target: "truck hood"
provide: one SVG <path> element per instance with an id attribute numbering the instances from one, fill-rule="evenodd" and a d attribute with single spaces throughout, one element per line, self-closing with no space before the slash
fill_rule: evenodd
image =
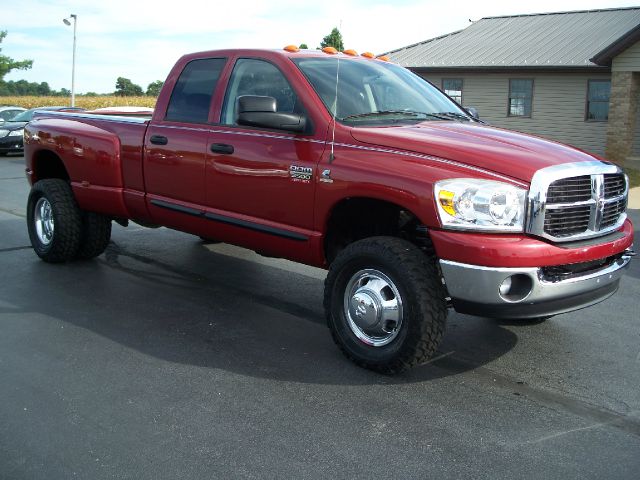
<path id="1" fill-rule="evenodd" d="M 541 138 L 476 123 L 464 123 L 453 121 L 433 121 L 410 125 L 383 127 L 353 127 L 350 134 L 358 141 L 383 147 L 407 150 L 458 162 L 488 170 L 529 183 L 534 173 L 539 169 L 557 164 L 593 160 L 599 158 L 575 148 Z"/>

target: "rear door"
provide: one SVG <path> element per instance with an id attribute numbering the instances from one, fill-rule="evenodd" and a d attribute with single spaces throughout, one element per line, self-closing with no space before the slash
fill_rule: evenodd
<path id="1" fill-rule="evenodd" d="M 213 95 L 226 62 L 226 58 L 207 58 L 193 60 L 186 64 L 179 77 L 173 90 L 163 121 L 152 122 L 148 128 L 145 140 L 144 168 L 145 172 L 145 186 L 150 206 L 149 207 L 153 217 L 166 219 L 165 214 L 170 207 L 189 209 L 197 215 L 205 201 L 205 167 L 209 129 L 208 123 Z"/>

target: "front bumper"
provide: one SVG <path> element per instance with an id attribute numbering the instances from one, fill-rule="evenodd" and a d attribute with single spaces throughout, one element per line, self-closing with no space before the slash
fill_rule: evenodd
<path id="1" fill-rule="evenodd" d="M 618 288 L 620 279 L 628 266 L 633 253 L 629 250 L 620 255 L 614 257 L 607 263 L 597 268 L 561 278 L 549 274 L 547 269 L 538 267 L 520 267 L 512 268 L 486 267 L 445 260 L 440 260 L 440 267 L 455 310 L 461 313 L 497 318 L 532 318 L 569 312 L 595 304 L 614 294 Z"/>
<path id="2" fill-rule="evenodd" d="M 4 153 L 23 152 L 24 148 L 22 136 L 6 136 L 1 138 L 0 139 L 0 152 Z"/>

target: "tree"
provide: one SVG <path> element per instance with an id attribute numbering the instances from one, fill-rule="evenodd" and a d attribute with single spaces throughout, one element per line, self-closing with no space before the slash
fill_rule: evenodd
<path id="1" fill-rule="evenodd" d="M 129 79 L 122 77 L 118 77 L 116 83 L 116 87 L 115 96 L 140 96 L 144 95 L 142 87 L 134 83 Z"/>
<path id="2" fill-rule="evenodd" d="M 47 82 L 43 82 L 39 83 L 35 82 L 27 82 L 26 80 L 10 81 L 4 81 L 0 80 L 0 96 L 23 96 L 27 95 L 34 96 L 44 96 L 53 95 L 56 93 L 51 90 Z"/>
<path id="3" fill-rule="evenodd" d="M 149 84 L 146 91 L 146 95 L 155 97 L 159 96 L 160 91 L 163 85 L 163 81 L 159 80 L 158 80 Z"/>
<path id="4" fill-rule="evenodd" d="M 12 70 L 17 69 L 23 69 L 23 70 L 31 68 L 33 63 L 33 60 L 16 61 L 9 57 L 0 54 L 0 82 L 4 77 L 4 76 Z M 0 45 L 4 39 L 7 35 L 7 31 L 0 31 Z M 0 53 L 2 50 L 0 47 Z"/>
<path id="5" fill-rule="evenodd" d="M 329 47 L 334 47 L 339 51 L 343 51 L 344 49 L 343 39 L 341 34 L 338 28 L 334 27 L 330 34 L 324 37 L 320 45 L 320 48 Z"/>
<path id="6" fill-rule="evenodd" d="M 305 43 L 303 43 L 299 45 L 299 48 L 302 49 L 308 49 L 308 45 Z"/>
<path id="7" fill-rule="evenodd" d="M 37 86 L 36 91 L 37 89 L 37 95 L 43 96 L 47 96 L 51 94 L 51 89 L 48 83 L 46 82 L 42 82 Z"/>

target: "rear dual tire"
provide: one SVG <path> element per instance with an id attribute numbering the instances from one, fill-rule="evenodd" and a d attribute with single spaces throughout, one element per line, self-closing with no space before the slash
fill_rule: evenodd
<path id="1" fill-rule="evenodd" d="M 35 253 L 46 262 L 55 263 L 67 262 L 76 259 L 89 259 L 99 255 L 105 250 L 109 242 L 111 234 L 111 219 L 103 215 L 91 212 L 84 212 L 78 206 L 69 183 L 61 179 L 45 179 L 37 182 L 33 185 L 28 199 L 27 210 L 27 220 L 29 237 Z"/>

